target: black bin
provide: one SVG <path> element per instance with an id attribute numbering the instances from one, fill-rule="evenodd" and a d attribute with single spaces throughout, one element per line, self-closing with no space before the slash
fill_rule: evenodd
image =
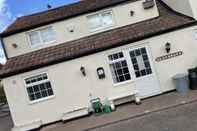
<path id="1" fill-rule="evenodd" d="M 193 68 L 188 70 L 189 74 L 189 83 L 190 89 L 195 90 L 197 90 L 197 68 Z"/>

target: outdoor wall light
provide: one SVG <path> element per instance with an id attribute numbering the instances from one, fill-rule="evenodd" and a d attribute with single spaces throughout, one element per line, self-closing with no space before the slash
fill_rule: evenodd
<path id="1" fill-rule="evenodd" d="M 86 75 L 85 67 L 81 66 L 80 70 L 83 75 L 83 76 L 87 76 Z"/>
<path id="2" fill-rule="evenodd" d="M 15 43 L 12 44 L 13 48 L 17 48 L 19 46 Z"/>
<path id="3" fill-rule="evenodd" d="M 66 27 L 68 32 L 73 33 L 75 30 L 75 25 L 73 24 L 71 24 Z"/>
<path id="4" fill-rule="evenodd" d="M 130 12 L 130 16 L 133 16 L 135 12 L 132 10 Z"/>
<path id="5" fill-rule="evenodd" d="M 105 72 L 103 67 L 99 67 L 98 69 L 97 67 L 97 74 L 99 79 L 104 79 L 105 77 Z"/>
<path id="6" fill-rule="evenodd" d="M 166 52 L 169 53 L 171 49 L 171 45 L 168 41 L 165 45 Z"/>

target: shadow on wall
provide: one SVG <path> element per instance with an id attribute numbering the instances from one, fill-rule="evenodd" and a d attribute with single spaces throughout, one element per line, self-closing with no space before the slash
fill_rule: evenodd
<path id="1" fill-rule="evenodd" d="M 0 103 L 7 103 L 7 102 L 4 90 L 2 85 L 0 83 Z"/>

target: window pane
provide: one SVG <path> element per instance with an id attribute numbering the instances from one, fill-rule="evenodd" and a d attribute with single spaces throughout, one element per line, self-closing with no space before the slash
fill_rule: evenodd
<path id="1" fill-rule="evenodd" d="M 100 28 L 101 26 L 102 28 L 102 23 L 100 15 L 96 14 L 98 15 L 89 16 L 88 18 L 89 28 L 93 30 L 96 29 Z"/>
<path id="2" fill-rule="evenodd" d="M 39 92 L 35 94 L 36 98 L 36 99 L 40 99 L 41 97 L 41 93 Z"/>
<path id="3" fill-rule="evenodd" d="M 32 94 L 33 92 L 33 87 L 28 87 L 27 90 L 29 94 Z"/>
<path id="4" fill-rule="evenodd" d="M 137 59 L 138 66 L 140 70 L 146 69 L 145 68 L 145 66 L 144 61 L 142 56 L 141 55 L 136 57 Z"/>
<path id="5" fill-rule="evenodd" d="M 53 30 L 52 27 L 47 27 L 49 28 L 46 28 L 42 30 L 40 30 L 42 40 L 45 44 L 45 42 L 49 42 L 55 40 L 55 36 L 53 35 L 55 35 Z"/>
<path id="6" fill-rule="evenodd" d="M 46 97 L 47 95 L 47 91 L 46 90 L 41 92 L 42 96 L 42 97 Z"/>
<path id="7" fill-rule="evenodd" d="M 104 26 L 109 26 L 113 24 L 112 16 L 111 12 L 107 12 L 107 13 L 102 14 L 102 21 Z"/>
<path id="8" fill-rule="evenodd" d="M 126 74 L 125 77 L 126 80 L 130 80 L 131 79 L 130 74 Z"/>
<path id="9" fill-rule="evenodd" d="M 49 96 L 53 95 L 53 93 L 52 89 L 49 89 L 48 92 Z"/>
<path id="10" fill-rule="evenodd" d="M 32 46 L 39 45 L 41 42 L 39 34 L 36 30 L 35 32 L 31 32 L 29 35 L 29 38 Z"/>
<path id="11" fill-rule="evenodd" d="M 32 101 L 36 99 L 34 94 L 30 95 L 29 94 L 29 99 Z"/>

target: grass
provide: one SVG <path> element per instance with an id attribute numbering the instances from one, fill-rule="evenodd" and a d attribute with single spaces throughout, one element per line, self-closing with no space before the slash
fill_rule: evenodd
<path id="1" fill-rule="evenodd" d="M 0 103 L 5 103 L 7 101 L 6 98 L 5 93 L 3 87 L 0 87 Z"/>

